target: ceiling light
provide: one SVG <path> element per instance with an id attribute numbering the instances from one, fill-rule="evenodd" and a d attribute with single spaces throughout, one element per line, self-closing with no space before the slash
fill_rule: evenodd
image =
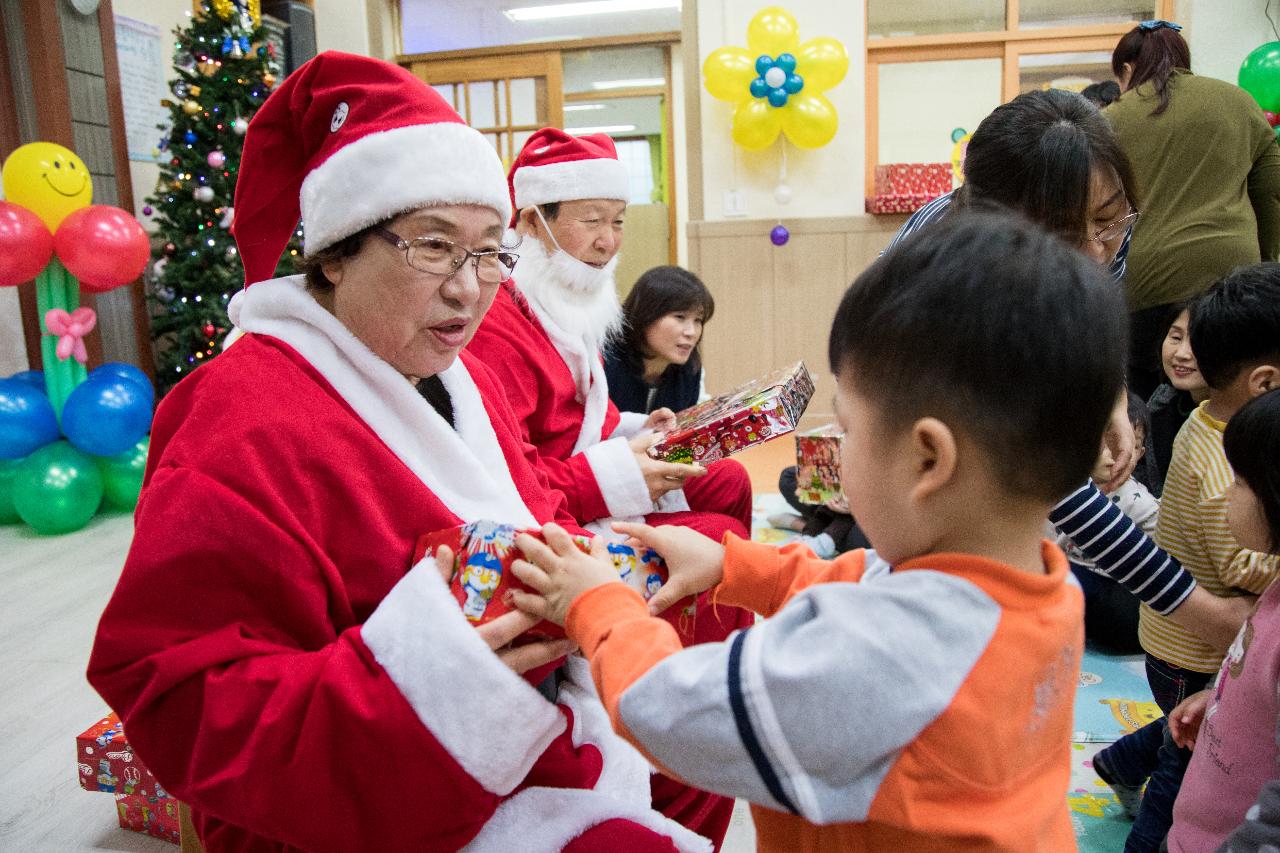
<path id="1" fill-rule="evenodd" d="M 636 78 L 634 79 L 626 79 L 607 81 L 600 81 L 592 83 L 593 90 L 607 90 L 627 88 L 655 87 L 665 85 L 665 78 Z"/>
<path id="2" fill-rule="evenodd" d="M 550 5 L 522 7 L 504 10 L 503 14 L 514 22 L 519 22 L 612 13 L 670 9 L 680 10 L 681 0 L 589 0 L 589 2 L 566 3 Z"/>
<path id="3" fill-rule="evenodd" d="M 615 125 L 588 127 L 583 127 L 565 128 L 565 132 L 571 135 L 584 135 L 601 133 L 610 135 L 615 134 L 632 132 L 636 130 L 636 125 L 632 124 Z"/>
<path id="4" fill-rule="evenodd" d="M 567 104 L 562 107 L 565 112 L 582 111 L 592 111 L 605 109 L 605 104 Z"/>

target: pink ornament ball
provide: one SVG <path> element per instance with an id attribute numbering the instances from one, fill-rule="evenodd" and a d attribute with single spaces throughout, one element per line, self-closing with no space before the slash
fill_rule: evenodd
<path id="1" fill-rule="evenodd" d="M 214 168 L 222 168 L 226 162 L 226 155 L 220 150 L 215 149 L 207 155 L 207 163 Z"/>

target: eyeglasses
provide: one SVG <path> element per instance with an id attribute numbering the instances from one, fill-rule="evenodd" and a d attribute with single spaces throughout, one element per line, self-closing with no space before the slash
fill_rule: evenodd
<path id="1" fill-rule="evenodd" d="M 385 241 L 405 252 L 406 261 L 411 268 L 436 275 L 453 276 L 469 259 L 473 259 L 477 278 L 480 282 L 494 284 L 509 280 L 520 256 L 516 253 L 494 250 L 474 252 L 446 239 L 435 237 L 422 237 L 406 240 L 380 226 L 376 226 L 371 231 Z"/>
<path id="2" fill-rule="evenodd" d="M 1123 236 L 1126 232 L 1137 220 L 1139 212 L 1130 208 L 1128 213 L 1123 217 L 1097 230 L 1086 242 L 1106 243 Z"/>

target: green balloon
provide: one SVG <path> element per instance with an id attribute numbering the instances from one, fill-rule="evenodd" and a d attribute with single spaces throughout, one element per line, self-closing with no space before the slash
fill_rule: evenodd
<path id="1" fill-rule="evenodd" d="M 22 461 L 17 470 L 13 485 L 13 502 L 19 517 L 40 534 L 60 534 L 80 529 L 94 516 L 103 498 L 103 480 L 92 458 L 62 439 L 41 447 Z"/>
<path id="2" fill-rule="evenodd" d="M 130 449 L 118 455 L 107 457 L 95 457 L 103 481 L 105 496 L 105 503 L 112 508 L 123 510 L 133 510 L 136 506 L 142 484 L 149 444 L 149 436 L 144 436 Z"/>
<path id="3" fill-rule="evenodd" d="M 12 524 L 21 521 L 13 502 L 13 483 L 18 467 L 22 460 L 0 459 L 0 524 Z"/>
<path id="4" fill-rule="evenodd" d="M 1243 62 L 1238 75 L 1238 85 L 1251 94 L 1264 111 L 1280 112 L 1280 41 L 1274 41 L 1262 45 L 1252 51 Z"/>

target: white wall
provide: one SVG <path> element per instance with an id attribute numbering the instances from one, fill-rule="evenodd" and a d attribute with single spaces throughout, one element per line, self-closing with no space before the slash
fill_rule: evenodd
<path id="1" fill-rule="evenodd" d="M 734 105 L 714 99 L 703 89 L 701 93 L 701 139 L 705 220 L 725 220 L 723 198 L 726 189 L 742 191 L 747 218 L 781 218 L 843 216 L 864 213 L 865 14 L 863 2 L 832 3 L 821 0 L 794 0 L 785 5 L 799 23 L 801 43 L 823 34 L 842 41 L 851 60 L 845 80 L 826 93 L 838 112 L 839 128 L 833 141 L 818 150 L 802 150 L 781 140 L 762 152 L 748 152 L 733 144 L 730 133 Z M 765 5 L 757 0 L 703 0 L 697 5 L 699 65 L 712 50 L 725 45 L 747 46 L 746 28 L 751 18 Z M 780 206 L 774 199 L 784 143 L 787 148 L 787 182 L 793 190 L 793 202 Z"/>
<path id="2" fill-rule="evenodd" d="M 1264 13 L 1266 0 L 1176 0 L 1174 9 L 1177 22 L 1183 24 L 1191 52 L 1193 73 L 1213 77 L 1235 84 L 1240 66 L 1248 54 L 1261 44 L 1278 39 Z M 1280 22 L 1280 7 L 1271 13 Z"/>
<path id="3" fill-rule="evenodd" d="M 959 126 L 972 134 L 979 122 L 1001 103 L 1002 62 L 999 58 L 880 64 L 879 69 L 879 163 L 927 163 L 950 162 L 954 144 L 951 140 L 952 131 Z"/>
<path id="4" fill-rule="evenodd" d="M 689 204 L 690 192 L 688 168 L 688 136 L 686 124 L 684 65 L 684 44 L 676 44 L 671 46 L 671 76 L 672 122 L 670 145 L 673 159 L 674 202 L 676 207 L 677 265 L 686 265 L 688 257 L 687 225 L 689 221 Z"/>

